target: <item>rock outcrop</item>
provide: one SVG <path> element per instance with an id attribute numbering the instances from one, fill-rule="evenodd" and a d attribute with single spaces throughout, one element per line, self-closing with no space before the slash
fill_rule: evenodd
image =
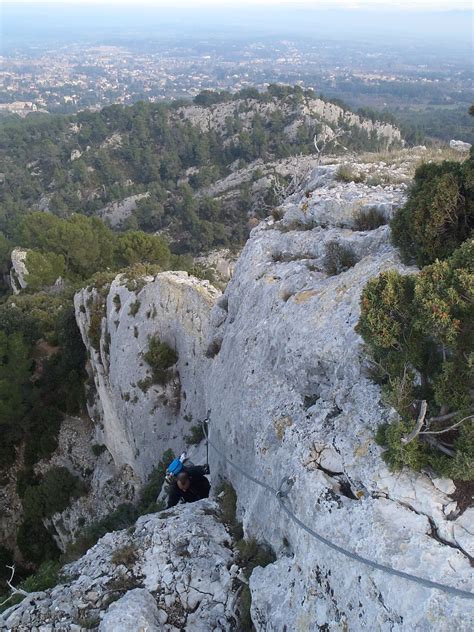
<path id="1" fill-rule="evenodd" d="M 89 412 L 97 424 L 96 442 L 106 446 L 117 466 L 129 466 L 143 482 L 168 447 L 176 451 L 182 449 L 184 437 L 196 421 L 203 418 L 206 410 L 204 382 L 208 373 L 209 359 L 204 355 L 211 326 L 210 311 L 220 293 L 206 281 L 201 281 L 189 276 L 184 272 L 165 272 L 154 277 L 147 277 L 136 280 L 118 276 L 107 290 L 105 297 L 95 288 L 81 290 L 75 297 L 77 318 L 83 339 L 90 352 L 90 371 L 96 393 L 89 401 Z M 178 359 L 173 379 L 164 385 L 153 383 L 150 369 L 143 357 L 154 335 L 177 352 Z"/>
<path id="2" fill-rule="evenodd" d="M 1 629 L 16 632 L 46 631 L 77 632 L 87 629 L 98 629 L 102 632 L 176 632 L 180 630 L 190 632 L 206 632 L 210 630 L 230 631 L 235 629 L 236 620 L 235 609 L 240 568 L 236 563 L 230 536 L 218 518 L 219 510 L 215 502 L 206 500 L 192 505 L 181 506 L 168 511 L 140 518 L 133 529 L 106 534 L 83 558 L 63 568 L 61 583 L 50 591 L 31 594 L 18 605 L 7 610 L 0 619 Z"/>
<path id="3" fill-rule="evenodd" d="M 461 152 L 469 152 L 472 146 L 471 144 L 463 141 L 457 140 L 451 140 L 449 144 L 450 147 L 455 150 Z"/>
<path id="4" fill-rule="evenodd" d="M 133 214 L 136 209 L 138 201 L 148 198 L 150 193 L 140 193 L 125 198 L 117 202 L 112 202 L 98 211 L 98 216 L 113 228 L 119 227 L 125 220 Z"/>
<path id="5" fill-rule="evenodd" d="M 249 131 L 256 112 L 264 119 L 277 111 L 287 118 L 293 119 L 291 124 L 285 128 L 285 132 L 289 139 L 295 139 L 299 128 L 303 125 L 314 125 L 318 123 L 324 123 L 330 130 L 342 124 L 374 134 L 380 139 L 385 140 L 387 146 L 401 143 L 401 134 L 399 129 L 390 124 L 363 118 L 333 103 L 314 98 L 305 98 L 300 103 L 282 102 L 278 99 L 262 102 L 252 99 L 239 99 L 214 105 L 210 107 L 195 105 L 185 106 L 177 110 L 175 118 L 187 120 L 204 131 L 212 129 L 219 133 L 225 133 L 228 119 L 238 114 L 244 130 Z"/>
<path id="6" fill-rule="evenodd" d="M 11 255 L 11 260 L 12 266 L 10 270 L 10 284 L 14 294 L 18 294 L 27 287 L 26 277 L 28 273 L 25 262 L 26 258 L 28 254 L 28 250 L 20 248 L 13 248 Z"/>

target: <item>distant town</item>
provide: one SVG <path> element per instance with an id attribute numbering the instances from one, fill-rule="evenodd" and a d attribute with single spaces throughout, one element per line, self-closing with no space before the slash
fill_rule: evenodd
<path id="1" fill-rule="evenodd" d="M 113 103 L 130 104 L 141 99 L 153 101 L 175 98 L 191 98 L 205 88 L 237 90 L 249 86 L 262 88 L 270 82 L 297 84 L 350 101 L 352 106 L 372 106 L 383 110 L 389 103 L 392 110 L 404 105 L 408 98 L 414 103 L 436 105 L 446 107 L 469 100 L 473 85 L 472 73 L 466 60 L 452 55 L 434 60 L 430 54 L 414 47 L 402 49 L 336 42 L 295 41 L 266 38 L 261 40 L 239 41 L 196 41 L 185 44 L 149 41 L 124 45 L 101 45 L 73 44 L 55 49 L 13 51 L 1 58 L 0 83 L 0 110 L 23 115 L 33 111 L 58 112 L 66 113 L 86 109 L 96 110 Z"/>

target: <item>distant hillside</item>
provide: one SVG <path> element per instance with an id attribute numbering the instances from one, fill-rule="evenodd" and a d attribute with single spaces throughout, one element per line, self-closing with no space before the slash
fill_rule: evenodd
<path id="1" fill-rule="evenodd" d="M 245 236 L 252 202 L 248 183 L 238 182 L 231 202 L 213 199 L 203 193 L 213 184 L 255 161 L 262 165 L 298 154 L 309 155 L 315 152 L 313 141 L 315 134 L 331 138 L 336 128 L 339 133 L 337 142 L 329 143 L 330 152 L 372 150 L 401 145 L 400 131 L 391 124 L 362 118 L 336 104 L 316 98 L 312 91 L 271 85 L 263 95 L 252 88 L 233 95 L 206 91 L 197 96 L 193 103 L 175 102 L 168 105 L 140 102 L 130 107 L 114 105 L 95 113 L 83 111 L 73 116 L 32 116 L 24 120 L 5 120 L 0 129 L 0 169 L 2 176 L 0 195 L 0 229 L 9 238 L 14 237 L 18 218 L 31 210 L 45 210 L 66 218 L 73 213 L 100 216 L 116 229 L 138 228 L 151 232 L 166 232 L 175 252 L 199 252 L 215 246 L 224 246 L 241 243 Z M 272 178 L 267 177 L 259 190 L 260 200 L 271 199 Z M 259 179 L 262 175 L 257 171 L 252 178 Z"/>

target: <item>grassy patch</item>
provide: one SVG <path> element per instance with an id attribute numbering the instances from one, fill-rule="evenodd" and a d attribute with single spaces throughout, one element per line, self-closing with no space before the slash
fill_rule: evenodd
<path id="1" fill-rule="evenodd" d="M 135 300 L 135 301 L 131 303 L 129 310 L 129 315 L 135 317 L 138 312 L 140 308 L 141 304 L 142 303 L 138 300 Z"/>
<path id="2" fill-rule="evenodd" d="M 337 170 L 335 175 L 335 179 L 340 182 L 348 183 L 350 182 L 359 183 L 364 181 L 364 175 L 357 172 L 353 169 L 353 167 L 347 164 L 342 164 Z"/>
<path id="3" fill-rule="evenodd" d="M 101 332 L 102 320 L 105 314 L 105 304 L 101 298 L 97 298 L 90 306 L 91 311 L 88 336 L 93 347 L 98 353 L 100 350 L 100 346 Z"/>
<path id="4" fill-rule="evenodd" d="M 114 551 L 111 558 L 112 563 L 118 565 L 123 565 L 128 568 L 132 568 L 137 561 L 138 557 L 137 547 L 133 544 L 128 544 Z"/>
<path id="5" fill-rule="evenodd" d="M 355 230 L 359 231 L 374 230 L 388 223 L 382 211 L 375 207 L 373 207 L 366 209 L 361 209 L 354 214 L 354 226 Z"/>
<path id="6" fill-rule="evenodd" d="M 337 241 L 331 241 L 326 243 L 325 248 L 325 254 L 323 263 L 326 273 L 331 276 L 337 275 L 347 270 L 352 267 L 357 263 L 357 259 L 352 249 L 348 246 L 346 246 Z"/>

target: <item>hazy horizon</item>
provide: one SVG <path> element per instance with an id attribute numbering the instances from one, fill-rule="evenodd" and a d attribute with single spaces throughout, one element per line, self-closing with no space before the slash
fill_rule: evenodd
<path id="1" fill-rule="evenodd" d="M 74 3 L 63 0 L 48 2 L 18 0 L 2 4 L 3 47 L 17 46 L 50 42 L 57 43 L 88 40 L 96 42 L 112 38 L 161 36 L 169 30 L 177 30 L 197 36 L 222 35 L 227 32 L 240 36 L 294 36 L 299 34 L 329 40 L 333 39 L 399 42 L 406 39 L 455 47 L 472 45 L 471 12 L 461 8 L 445 10 L 427 9 L 421 6 L 409 9 L 410 17 L 407 21 L 407 9 L 391 6 L 390 2 L 377 2 L 370 7 L 365 3 L 356 3 L 358 8 L 344 6 L 345 0 L 338 0 L 336 6 L 325 4 L 315 7 L 309 6 L 304 1 L 290 7 L 285 1 L 272 3 L 268 0 L 253 6 L 246 4 L 247 0 L 238 6 L 212 6 L 208 2 L 186 7 L 187 0 L 183 0 L 174 7 L 165 6 L 170 0 L 163 0 L 160 6 L 143 3 L 133 4 L 111 1 Z"/>

